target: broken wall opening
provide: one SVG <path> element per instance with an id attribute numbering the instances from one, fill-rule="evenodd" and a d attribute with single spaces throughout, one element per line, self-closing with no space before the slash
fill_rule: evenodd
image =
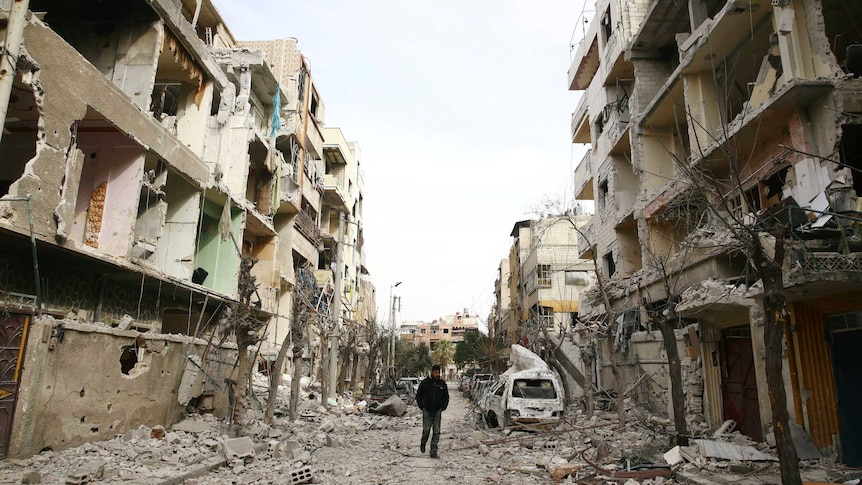
<path id="1" fill-rule="evenodd" d="M 824 29 L 833 55 L 836 61 L 845 72 L 852 73 L 857 77 L 862 76 L 862 3 L 846 0 L 822 0 L 822 10 L 824 21 Z"/>
<path id="2" fill-rule="evenodd" d="M 132 235 L 128 228 L 133 227 L 137 217 L 145 154 L 145 149 L 90 108 L 84 120 L 75 123 L 73 134 L 79 150 L 84 154 L 81 176 L 77 191 L 75 213 L 69 238 L 80 247 L 87 246 L 98 249 L 112 256 L 125 257 L 129 254 Z M 73 194 L 74 188 L 66 187 Z"/>
<path id="3" fill-rule="evenodd" d="M 204 199 L 197 237 L 197 245 L 194 258 L 196 271 L 199 267 L 206 276 L 197 283 L 217 291 L 230 295 L 234 294 L 235 290 L 240 258 L 237 236 L 242 233 L 241 225 L 243 213 L 239 208 L 234 208 L 229 200 L 222 203 Z"/>
<path id="4" fill-rule="evenodd" d="M 12 184 L 24 174 L 26 163 L 36 155 L 36 144 L 38 137 L 38 127 L 39 111 L 32 88 L 22 81 L 22 74 L 17 72 L 10 96 L 7 114 L 0 143 L 0 197 L 7 195 Z"/>
<path id="5" fill-rule="evenodd" d="M 187 280 L 192 276 L 199 214 L 200 214 L 201 192 L 197 187 L 189 182 L 180 174 L 171 170 L 167 170 L 163 191 L 165 206 L 164 223 L 153 256 L 147 259 L 168 275 Z"/>
<path id="6" fill-rule="evenodd" d="M 205 130 L 207 118 L 210 112 L 213 94 L 212 86 L 205 78 L 203 71 L 178 40 L 165 28 L 161 41 L 154 86 L 149 104 L 149 110 L 158 122 L 174 134 L 194 141 L 195 150 Z M 194 121 L 184 120 L 190 116 Z"/>
<path id="7" fill-rule="evenodd" d="M 642 269 L 642 262 L 641 243 L 638 234 L 637 225 L 632 216 L 628 216 L 615 230 L 619 251 L 619 266 L 621 266 L 624 274 L 630 274 Z"/>
<path id="8" fill-rule="evenodd" d="M 257 138 L 249 144 L 248 154 L 249 156 L 249 166 L 245 197 L 248 201 L 252 201 L 260 214 L 269 215 L 272 211 L 272 188 L 271 183 L 274 175 L 268 170 L 266 162 L 269 154 L 268 147 Z"/>
<path id="9" fill-rule="evenodd" d="M 839 158 L 843 166 L 848 166 L 852 168 L 853 187 L 857 196 L 862 196 L 862 125 L 849 124 L 847 125 L 842 125 L 842 134 L 839 149 Z"/>
<path id="10" fill-rule="evenodd" d="M 167 207 L 164 190 L 167 177 L 167 167 L 164 161 L 150 154 L 146 154 L 144 164 L 144 172 L 136 221 L 134 227 L 134 238 L 131 256 L 139 259 L 148 260 L 154 259 L 155 252 L 162 235 Z"/>
<path id="11" fill-rule="evenodd" d="M 180 309 L 165 309 L 162 314 L 161 333 L 168 334 L 179 334 L 193 336 L 197 335 L 203 328 L 207 327 L 213 313 L 206 311 L 202 313 L 196 310 Z"/>
<path id="12" fill-rule="evenodd" d="M 35 12 L 45 12 L 44 20 L 52 29 L 117 86 L 133 99 L 138 106 L 144 108 L 153 86 L 153 68 L 156 62 L 157 50 L 163 28 L 159 18 L 147 2 L 139 0 L 119 0 L 108 2 L 97 0 L 84 0 L 72 2 L 60 0 L 31 0 L 29 9 Z"/>
<path id="13" fill-rule="evenodd" d="M 752 28 L 752 36 L 746 35 L 735 50 L 714 67 L 714 71 L 723 123 L 729 123 L 745 111 L 762 66 L 766 62 L 771 61 L 780 63 L 780 57 L 769 57 L 771 45 L 770 37 L 773 32 L 771 17 L 767 16 Z"/>

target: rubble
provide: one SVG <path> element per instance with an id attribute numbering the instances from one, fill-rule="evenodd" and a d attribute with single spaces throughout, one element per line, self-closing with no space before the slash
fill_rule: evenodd
<path id="1" fill-rule="evenodd" d="M 46 450 L 28 459 L 0 461 L 0 483 L 186 483 L 190 485 L 257 484 L 428 483 L 429 477 L 450 483 L 505 483 L 513 485 L 537 483 L 603 483 L 659 485 L 694 483 L 768 482 L 778 474 L 775 461 L 751 461 L 766 456 L 773 460 L 766 443 L 754 443 L 736 430 L 731 422 L 692 441 L 689 446 L 671 446 L 673 423 L 664 416 L 651 414 L 628 401 L 626 425 L 620 427 L 616 410 L 597 411 L 590 417 L 572 406 L 564 417 L 545 429 L 514 427 L 503 429 L 473 429 L 467 413 L 467 400 L 455 390 L 444 418 L 440 448 L 441 460 L 431 460 L 417 449 L 422 418 L 417 407 L 404 405 L 400 414 L 361 412 L 352 398 L 338 397 L 336 406 L 321 409 L 319 400 L 300 400 L 300 418 L 292 422 L 282 415 L 268 425 L 260 421 L 260 411 L 253 414 L 243 436 L 231 437 L 229 424 L 211 415 L 189 415 L 171 427 L 143 426 L 116 435 L 112 440 L 96 442 L 61 451 Z M 806 462 L 803 472 L 806 481 L 843 483 L 860 477 L 823 459 Z M 263 396 L 265 385 L 259 384 L 252 387 Z M 304 397 L 311 389 L 302 387 Z"/>

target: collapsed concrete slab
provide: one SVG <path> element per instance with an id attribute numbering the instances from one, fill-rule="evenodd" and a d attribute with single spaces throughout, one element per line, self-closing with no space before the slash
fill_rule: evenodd
<path id="1" fill-rule="evenodd" d="M 393 395 L 381 403 L 376 407 L 369 410 L 373 413 L 394 416 L 402 416 L 406 411 L 407 407 L 403 400 L 401 400 L 397 395 Z"/>

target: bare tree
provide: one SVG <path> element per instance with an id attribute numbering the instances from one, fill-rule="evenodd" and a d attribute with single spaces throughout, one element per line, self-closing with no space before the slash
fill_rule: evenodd
<path id="1" fill-rule="evenodd" d="M 309 280 L 300 276 L 293 288 L 290 312 L 290 330 L 284 338 L 276 358 L 270 378 L 270 385 L 264 421 L 269 425 L 272 421 L 284 364 L 288 351 L 292 352 L 294 373 L 291 383 L 289 413 L 291 420 L 297 419 L 296 412 L 299 400 L 293 398 L 299 394 L 299 384 L 302 372 L 302 361 L 305 342 L 305 334 L 310 322 L 318 316 L 317 312 L 312 304 L 315 293 L 315 288 Z"/>
<path id="2" fill-rule="evenodd" d="M 237 379 L 233 391 L 233 423 L 240 431 L 245 425 L 245 418 L 248 405 L 247 397 L 249 380 L 253 369 L 254 360 L 250 356 L 249 348 L 255 345 L 261 338 L 261 331 L 266 323 L 257 318 L 251 300 L 252 296 L 257 292 L 256 278 L 250 273 L 257 260 L 249 255 L 241 256 L 238 283 L 238 290 L 239 302 L 235 306 L 233 313 L 233 329 L 238 349 L 238 360 Z"/>

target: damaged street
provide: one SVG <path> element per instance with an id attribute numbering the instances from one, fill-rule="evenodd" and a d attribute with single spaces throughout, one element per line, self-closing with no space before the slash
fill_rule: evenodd
<path id="1" fill-rule="evenodd" d="M 862 342 L 862 2 L 855 0 L 509 0 L 250 2 L 223 0 L 0 0 L 0 482 L 16 484 L 367 484 L 835 484 L 862 485 L 862 378 L 858 357 Z M 442 421 L 442 439 L 425 452 L 421 436 Z"/>
<path id="2" fill-rule="evenodd" d="M 263 424 L 260 404 L 268 391 L 267 377 L 255 373 L 253 387 L 258 405 L 251 408 L 245 436 L 230 437 L 228 424 L 212 415 L 192 414 L 171 426 L 137 427 L 106 441 L 97 441 L 60 451 L 45 450 L 27 459 L 7 459 L 0 463 L 0 483 L 31 484 L 137 483 L 144 484 L 350 484 L 453 483 L 522 484 L 561 483 L 650 485 L 673 484 L 780 484 L 776 457 L 765 443 L 757 443 L 735 430 L 729 421 L 709 437 L 693 440 L 691 446 L 669 446 L 674 429 L 668 419 L 649 413 L 626 397 L 623 418 L 613 408 L 615 400 L 599 397 L 599 410 L 587 418 L 579 401 L 569 406 L 563 416 L 532 425 L 490 426 L 477 403 L 482 396 L 469 399 L 450 382 L 450 406 L 444 413 L 438 460 L 418 451 L 422 415 L 406 394 L 399 393 L 382 400 L 358 400 L 343 396 L 327 408 L 320 404 L 319 383 L 301 386 L 300 418 L 293 422 L 286 416 L 289 403 L 289 385 L 280 388 L 273 424 Z M 807 456 L 801 468 L 805 482 L 858 484 L 862 479 L 862 471 L 843 467 L 828 458 Z M 798 449 L 818 453 L 801 430 Z M 533 353 L 530 362 L 542 366 L 543 362 Z M 530 351 L 512 346 L 521 357 Z"/>

